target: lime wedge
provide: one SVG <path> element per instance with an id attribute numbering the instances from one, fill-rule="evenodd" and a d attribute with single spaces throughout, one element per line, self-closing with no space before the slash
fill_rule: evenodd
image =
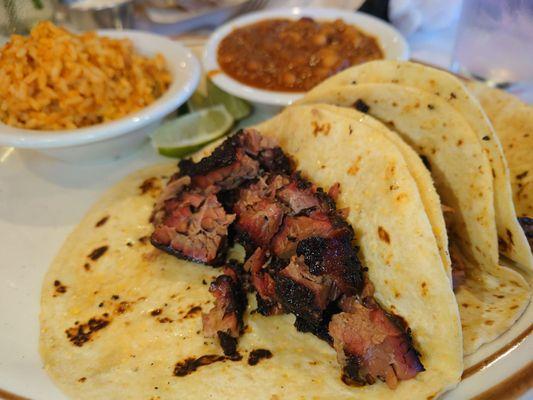
<path id="1" fill-rule="evenodd" d="M 218 87 L 208 78 L 207 81 L 207 99 L 210 104 L 223 104 L 230 113 L 234 118 L 236 120 L 240 120 L 246 117 L 250 114 L 252 109 L 251 105 L 247 102 L 224 91 Z"/>
<path id="2" fill-rule="evenodd" d="M 160 126 L 152 135 L 152 143 L 159 153 L 166 156 L 179 158 L 194 152 L 198 150 L 210 142 L 220 137 L 231 129 L 235 120 L 223 105 L 217 105 L 179 117 Z"/>

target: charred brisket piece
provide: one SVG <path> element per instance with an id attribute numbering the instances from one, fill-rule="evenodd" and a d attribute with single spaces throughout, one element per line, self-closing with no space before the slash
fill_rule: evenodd
<path id="1" fill-rule="evenodd" d="M 342 312 L 333 316 L 329 325 L 329 330 L 336 350 L 339 363 L 343 366 L 345 381 L 355 385 L 373 384 L 377 379 L 386 382 L 389 387 L 393 389 L 397 386 L 399 380 L 405 380 L 413 378 L 424 369 L 419 359 L 419 355 L 413 347 L 408 333 L 389 315 L 382 310 L 372 297 L 368 296 L 361 299 L 354 297 L 347 297 L 342 299 L 341 304 Z"/>
<path id="2" fill-rule="evenodd" d="M 393 389 L 399 381 L 413 378 L 423 367 L 411 342 L 409 331 L 395 316 L 386 313 L 373 298 L 373 286 L 364 278 L 363 268 L 357 256 L 353 229 L 345 220 L 349 210 L 336 210 L 335 200 L 341 191 L 339 184 L 333 185 L 327 193 L 302 177 L 280 148 L 254 131 L 247 130 L 230 137 L 209 156 L 196 163 L 190 160 L 180 161 L 180 172 L 173 176 L 155 207 L 153 218 L 155 229 L 151 239 L 154 245 L 178 257 L 214 264 L 224 259 L 226 244 L 240 243 L 246 250 L 246 259 L 243 267 L 229 263 L 210 286 L 216 304 L 203 319 L 205 335 L 218 338 L 226 356 L 237 352 L 237 340 L 242 330 L 242 316 L 246 306 L 246 289 L 256 291 L 258 311 L 265 316 L 286 312 L 296 315 L 295 325 L 298 330 L 312 333 L 334 346 L 343 369 L 345 382 L 358 385 L 371 384 L 380 379 Z"/>
<path id="3" fill-rule="evenodd" d="M 210 264 L 216 264 L 221 261 L 220 254 L 224 254 L 229 225 L 235 220 L 235 215 L 227 214 L 213 193 L 206 193 L 195 188 L 181 186 L 179 192 L 173 197 L 169 197 L 162 202 L 160 209 L 156 211 L 154 219 L 155 229 L 151 237 L 151 241 L 154 246 L 178 257 L 194 261 Z M 179 178 L 176 182 L 189 178 Z"/>
<path id="4" fill-rule="evenodd" d="M 239 199 L 235 204 L 233 209 L 238 217 L 235 226 L 236 230 L 242 233 L 246 233 L 250 239 L 244 241 L 247 248 L 255 248 L 255 246 L 267 247 L 270 243 L 273 237 L 278 231 L 283 219 L 284 213 L 284 207 L 275 198 L 277 190 L 287 184 L 288 178 L 278 175 L 273 176 L 267 175 L 263 175 L 257 182 L 252 184 L 248 187 L 240 190 Z"/>
<path id="5" fill-rule="evenodd" d="M 221 346 L 226 356 L 231 356 L 236 354 L 237 350 L 237 340 L 243 328 L 243 316 L 246 305 L 246 296 L 241 286 L 241 282 L 235 270 L 229 267 L 225 267 L 223 275 L 218 276 L 211 284 L 209 290 L 215 296 L 215 304 L 208 314 L 203 314 L 203 324 L 204 334 L 208 337 L 218 337 Z"/>

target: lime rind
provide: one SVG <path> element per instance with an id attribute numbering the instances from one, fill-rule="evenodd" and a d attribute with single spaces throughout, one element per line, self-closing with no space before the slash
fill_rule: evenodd
<path id="1" fill-rule="evenodd" d="M 160 154 L 171 157 L 182 157 L 198 150 L 205 145 L 222 136 L 230 130 L 234 123 L 234 118 L 226 109 L 224 105 L 219 105 L 210 107 L 179 117 L 160 126 L 152 135 L 152 142 Z"/>

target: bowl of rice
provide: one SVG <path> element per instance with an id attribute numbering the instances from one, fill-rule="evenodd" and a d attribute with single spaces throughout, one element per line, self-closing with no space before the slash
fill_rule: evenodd
<path id="1" fill-rule="evenodd" d="M 177 42 L 158 35 L 136 31 L 115 31 L 111 30 L 74 34 L 49 22 L 37 24 L 28 37 L 15 35 L 0 50 L 0 145 L 36 149 L 53 157 L 68 161 L 117 158 L 131 151 L 145 142 L 151 131 L 160 124 L 163 118 L 175 110 L 188 99 L 197 87 L 200 77 L 200 64 L 193 54 Z"/>

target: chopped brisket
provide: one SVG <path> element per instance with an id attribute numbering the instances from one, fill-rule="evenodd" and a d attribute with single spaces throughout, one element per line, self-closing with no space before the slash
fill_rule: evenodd
<path id="1" fill-rule="evenodd" d="M 162 213 L 157 213 L 155 229 L 151 237 L 151 241 L 154 246 L 178 257 L 209 264 L 216 264 L 221 258 L 220 256 L 225 248 L 229 225 L 233 222 L 236 216 L 226 213 L 214 194 L 205 194 L 201 192 L 185 191 L 180 193 L 175 197 L 165 200 Z"/>
<path id="2" fill-rule="evenodd" d="M 234 189 L 247 180 L 253 179 L 257 176 L 259 169 L 259 163 L 247 155 L 243 149 L 235 149 L 234 162 L 226 166 L 221 163 L 221 167 L 212 170 L 203 174 L 192 175 L 191 178 L 193 184 L 202 189 L 213 187 L 219 190 L 225 190 Z M 200 162 L 211 159 L 210 157 L 204 159 Z M 223 157 L 222 161 L 227 161 Z"/>
<path id="3" fill-rule="evenodd" d="M 348 227 L 338 223 L 338 219 L 321 211 L 314 211 L 308 216 L 303 215 L 297 216 L 286 216 L 280 229 L 272 241 L 272 250 L 275 255 L 283 259 L 288 259 L 295 254 L 298 243 L 299 242 L 310 237 L 315 237 L 330 238 L 346 234 L 350 234 L 351 230 Z"/>
<path id="4" fill-rule="evenodd" d="M 304 210 L 313 209 L 318 209 L 320 205 L 320 201 L 315 195 L 310 187 L 304 188 L 299 188 L 299 182 L 295 180 L 291 181 L 291 182 L 278 192 L 277 197 L 290 208 L 292 214 L 298 214 Z"/>
<path id="5" fill-rule="evenodd" d="M 295 326 L 299 331 L 309 332 L 335 346 L 344 374 L 343 381 L 352 384 L 372 384 L 379 378 L 393 388 L 402 380 L 413 378 L 423 367 L 411 342 L 408 329 L 399 319 L 386 313 L 373 298 L 373 286 L 366 280 L 354 244 L 354 230 L 345 220 L 349 209 L 337 210 L 335 202 L 340 193 L 340 184 L 334 184 L 327 193 L 307 180 L 294 169 L 294 165 L 276 144 L 252 130 L 245 130 L 229 138 L 207 157 L 196 163 L 186 159 L 179 163 L 180 172 L 173 176 L 157 203 L 153 213 L 154 231 L 151 242 L 157 247 L 182 258 L 213 264 L 224 261 L 226 245 L 238 243 L 245 247 L 246 257 L 244 265 L 228 262 L 223 273 L 214 280 L 209 289 L 215 298 L 215 305 L 203 318 L 205 336 L 217 337 L 226 356 L 237 354 L 237 340 L 242 330 L 247 291 L 256 291 L 257 311 L 266 316 L 286 312 L 296 315 Z"/>
<path id="6" fill-rule="evenodd" d="M 395 323 L 395 319 L 385 313 L 372 298 L 367 298 L 366 305 L 362 305 L 358 297 L 344 298 L 341 304 L 342 312 L 333 316 L 329 325 L 329 332 L 332 337 L 339 363 L 343 366 L 343 371 L 348 380 L 355 384 L 361 385 L 374 383 L 378 379 L 385 382 L 392 390 L 396 387 L 399 380 L 405 380 L 413 378 L 424 369 L 420 362 L 418 354 L 412 345 L 409 333 L 404 331 L 402 327 Z"/>
<path id="7" fill-rule="evenodd" d="M 257 246 L 268 246 L 272 238 L 278 230 L 281 224 L 284 213 L 283 206 L 275 200 L 276 191 L 285 184 L 286 179 L 279 175 L 271 176 L 266 176 L 262 177 L 255 183 L 241 190 L 239 199 L 234 206 L 234 211 L 238 216 L 235 228 L 239 231 L 246 232 Z"/>
<path id="8" fill-rule="evenodd" d="M 351 243 L 351 235 L 345 234 L 338 237 L 331 238 L 315 237 L 311 237 L 299 242 L 297 247 L 296 254 L 304 257 L 305 263 L 308 267 L 310 272 L 315 275 L 327 276 L 333 283 L 335 296 L 330 299 L 336 300 L 340 294 L 349 295 L 354 295 L 360 292 L 363 280 L 362 273 L 362 267 L 358 258 L 355 250 Z"/>
<path id="9" fill-rule="evenodd" d="M 237 339 L 240 335 L 243 325 L 242 317 L 246 306 L 246 296 L 241 287 L 239 279 L 233 268 L 225 267 L 223 275 L 218 276 L 211 284 L 209 290 L 215 296 L 215 304 L 208 314 L 204 314 L 202 319 L 204 334 L 208 337 L 218 337 L 220 343 L 225 355 L 229 356 L 236 353 Z"/>

